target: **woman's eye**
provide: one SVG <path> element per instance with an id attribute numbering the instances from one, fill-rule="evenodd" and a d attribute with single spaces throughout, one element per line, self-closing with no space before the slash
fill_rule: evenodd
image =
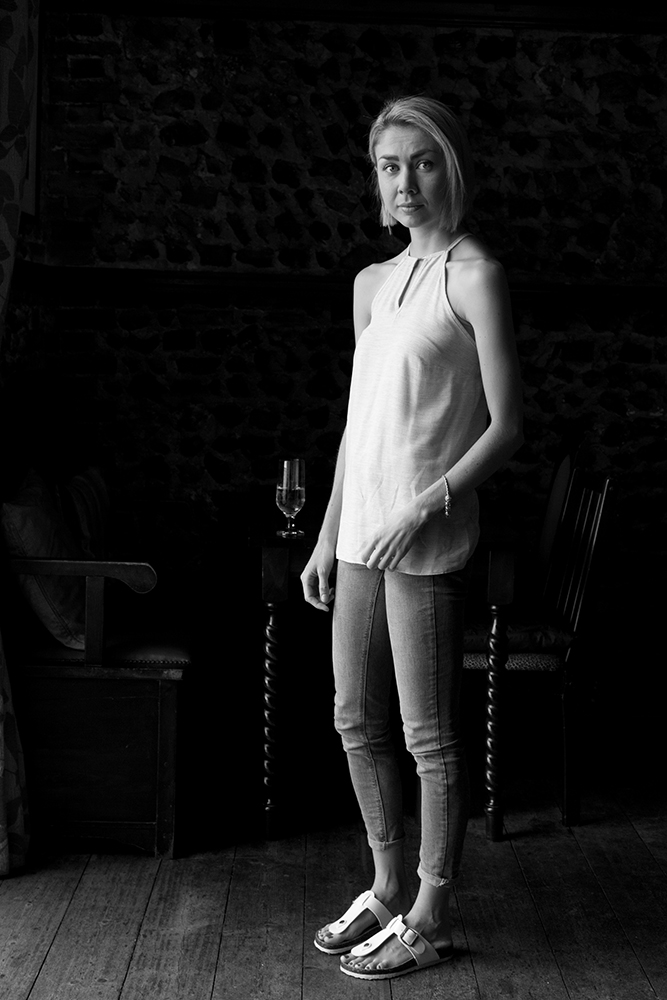
<path id="1" fill-rule="evenodd" d="M 424 160 L 426 161 L 420 161 L 419 165 L 421 168 L 428 169 L 429 169 L 433 166 L 432 161 Z"/>

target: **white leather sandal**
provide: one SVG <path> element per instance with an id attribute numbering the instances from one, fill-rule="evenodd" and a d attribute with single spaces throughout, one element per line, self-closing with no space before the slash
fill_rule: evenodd
<path id="1" fill-rule="evenodd" d="M 376 897 L 371 889 L 356 898 L 346 912 L 337 920 L 321 930 L 317 931 L 314 941 L 315 946 L 321 951 L 327 954 L 336 955 L 348 953 L 353 948 L 378 932 L 378 928 L 383 929 L 394 919 L 392 914 Z M 371 911 L 376 918 L 376 922 L 355 938 L 349 940 L 341 945 L 337 945 L 326 943 L 331 939 L 321 937 L 323 930 L 327 930 L 334 935 L 338 935 L 344 932 L 354 920 L 365 910 Z"/>
<path id="2" fill-rule="evenodd" d="M 361 944 L 352 948 L 351 952 L 340 960 L 341 971 L 347 975 L 361 979 L 390 979 L 452 960 L 454 952 L 453 946 L 449 945 L 441 949 L 436 949 L 417 931 L 406 926 L 401 914 L 392 920 L 386 927 Z M 409 954 L 409 958 L 404 962 L 392 968 L 373 969 L 363 968 L 357 969 L 351 963 L 361 957 L 366 957 L 376 951 L 392 936 L 397 937 Z"/>

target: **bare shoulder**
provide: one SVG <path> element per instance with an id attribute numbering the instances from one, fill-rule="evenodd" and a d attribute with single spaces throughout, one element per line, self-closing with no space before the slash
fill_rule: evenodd
<path id="1" fill-rule="evenodd" d="M 403 254 L 401 254 L 382 262 L 374 263 L 364 268 L 356 275 L 355 282 L 355 287 L 360 293 L 364 294 L 371 290 L 374 292 L 387 278 L 394 267 L 398 264 L 399 260 Z"/>
<path id="2" fill-rule="evenodd" d="M 487 275 L 491 276 L 495 273 L 504 274 L 504 269 L 502 265 L 489 249 L 484 242 L 475 236 L 470 236 L 463 240 L 451 251 L 448 264 L 456 265 L 450 270 L 459 272 L 463 274 L 476 274 L 480 277 Z"/>
<path id="3" fill-rule="evenodd" d="M 481 240 L 474 236 L 465 239 L 453 249 L 447 264 L 448 274 L 448 291 L 455 310 L 461 315 L 466 315 L 465 304 L 472 292 L 478 294 L 486 292 L 492 295 L 504 295 L 507 286 L 504 267 Z"/>
<path id="4" fill-rule="evenodd" d="M 392 270 L 398 263 L 402 253 L 386 261 L 369 265 L 360 271 L 356 276 L 354 284 L 355 298 L 361 308 L 368 310 L 376 293 L 389 276 Z"/>

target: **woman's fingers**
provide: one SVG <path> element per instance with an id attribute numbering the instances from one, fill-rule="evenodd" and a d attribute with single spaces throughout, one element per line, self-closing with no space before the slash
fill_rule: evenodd
<path id="1" fill-rule="evenodd" d="M 361 557 L 367 567 L 371 569 L 394 569 L 398 564 L 407 550 L 407 546 L 401 545 L 384 549 L 382 545 L 378 545 L 364 551 Z"/>
<path id="2" fill-rule="evenodd" d="M 305 600 L 319 610 L 329 611 L 328 604 L 332 601 L 334 592 L 329 583 L 329 578 L 332 566 L 327 563 L 323 564 L 311 559 L 301 575 L 301 581 Z"/>
<path id="3" fill-rule="evenodd" d="M 329 582 L 329 569 L 321 568 L 318 572 L 319 594 L 320 600 L 325 603 L 329 603 L 333 597 L 333 588 L 330 587 Z"/>
<path id="4" fill-rule="evenodd" d="M 313 574 L 306 579 L 302 579 L 302 583 L 305 600 L 316 608 L 322 610 L 328 611 L 327 603 L 331 600 L 330 589 L 321 582 L 317 574 Z"/>
<path id="5" fill-rule="evenodd" d="M 377 533 L 360 554 L 361 561 L 370 569 L 394 569 L 409 550 L 417 533 L 417 529 L 413 528 L 403 530 L 386 530 Z"/>

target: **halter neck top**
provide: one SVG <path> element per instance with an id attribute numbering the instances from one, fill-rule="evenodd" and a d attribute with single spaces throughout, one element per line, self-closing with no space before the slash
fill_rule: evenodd
<path id="1" fill-rule="evenodd" d="M 463 234 L 444 250 L 421 257 L 411 257 L 406 247 L 372 301 L 370 322 L 359 338 L 355 352 L 348 410 L 342 507 L 336 556 L 343 561 L 361 563 L 360 554 L 371 536 L 389 516 L 447 473 L 484 432 L 488 416 L 474 336 L 455 315 L 447 295 L 447 260 L 452 249 L 469 234 Z M 439 512 L 423 526 L 412 547 L 398 565 L 396 570 L 415 575 L 434 575 L 463 568 L 472 553 L 479 535 L 477 496 L 473 493 L 455 497 L 450 518 Z"/>

